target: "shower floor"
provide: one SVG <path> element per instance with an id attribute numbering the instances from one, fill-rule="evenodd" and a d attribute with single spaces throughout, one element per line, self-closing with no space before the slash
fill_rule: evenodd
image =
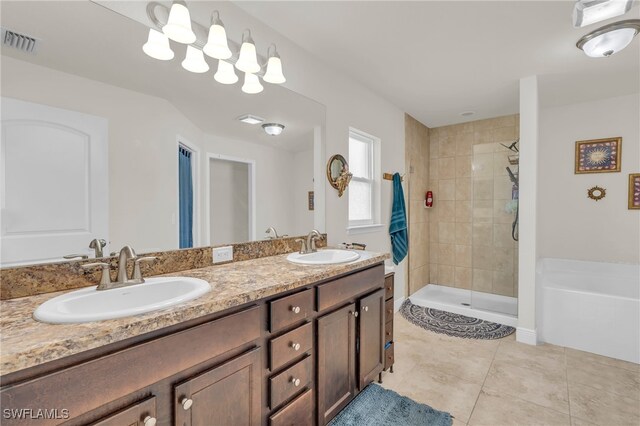
<path id="1" fill-rule="evenodd" d="M 410 296 L 411 302 L 420 306 L 442 310 L 515 327 L 517 323 L 517 298 L 486 293 L 432 284 L 428 284 Z"/>

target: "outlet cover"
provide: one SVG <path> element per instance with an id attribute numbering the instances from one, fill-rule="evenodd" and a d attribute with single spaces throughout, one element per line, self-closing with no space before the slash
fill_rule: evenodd
<path id="1" fill-rule="evenodd" d="M 233 246 L 226 246 L 224 247 L 219 247 L 212 250 L 213 254 L 212 258 L 213 263 L 229 262 L 233 260 Z"/>

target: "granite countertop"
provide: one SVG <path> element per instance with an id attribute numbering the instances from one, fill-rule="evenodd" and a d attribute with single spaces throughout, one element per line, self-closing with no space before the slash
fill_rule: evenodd
<path id="1" fill-rule="evenodd" d="M 3 375 L 140 335 L 196 318 L 241 305 L 382 262 L 390 257 L 386 253 L 360 252 L 362 258 L 352 263 L 331 265 L 296 265 L 287 261 L 285 255 L 260 258 L 168 274 L 164 276 L 184 276 L 204 279 L 212 285 L 212 290 L 199 298 L 166 309 L 129 317 L 88 323 L 55 325 L 38 322 L 31 317 L 33 312 L 42 302 L 67 292 L 60 292 L 0 301 L 0 375 Z"/>

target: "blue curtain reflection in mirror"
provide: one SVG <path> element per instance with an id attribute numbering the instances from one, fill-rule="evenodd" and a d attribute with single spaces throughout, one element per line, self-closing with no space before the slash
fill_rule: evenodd
<path id="1" fill-rule="evenodd" d="M 188 248 L 193 247 L 193 191 L 192 158 L 192 152 L 182 146 L 179 146 L 179 248 Z"/>

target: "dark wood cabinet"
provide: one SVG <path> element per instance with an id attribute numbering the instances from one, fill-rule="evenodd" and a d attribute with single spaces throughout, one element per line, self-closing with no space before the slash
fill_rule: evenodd
<path id="1" fill-rule="evenodd" d="M 394 332 L 393 334 L 394 324 L 393 318 L 394 312 L 394 273 L 390 273 L 385 276 L 385 317 L 386 325 L 385 323 L 384 348 L 385 353 L 384 356 L 384 370 L 393 373 L 394 353 Z M 382 382 L 382 375 L 380 375 L 379 381 Z"/>
<path id="2" fill-rule="evenodd" d="M 359 300 L 359 346 L 358 351 L 359 369 L 359 389 L 361 390 L 375 379 L 376 376 L 382 372 L 384 364 L 384 343 L 385 321 L 385 291 L 382 289 Z"/>
<path id="3" fill-rule="evenodd" d="M 155 426 L 157 421 L 156 406 L 156 398 L 152 396 L 142 401 L 128 407 L 111 415 L 109 415 L 92 424 L 92 426 L 121 426 L 125 425 L 132 426 Z"/>
<path id="4" fill-rule="evenodd" d="M 174 398 L 175 422 L 176 426 L 197 426 L 204 425 L 213 426 L 218 425 L 251 426 L 260 424 L 261 404 L 261 367 L 260 348 L 256 348 L 250 351 L 184 382 L 175 387 Z"/>
<path id="5" fill-rule="evenodd" d="M 351 304 L 318 319 L 317 343 L 317 359 L 318 381 L 317 385 L 318 403 L 318 423 L 322 425 L 326 424 L 341 410 L 349 403 L 356 393 L 356 322 L 357 312 L 355 304 Z"/>

